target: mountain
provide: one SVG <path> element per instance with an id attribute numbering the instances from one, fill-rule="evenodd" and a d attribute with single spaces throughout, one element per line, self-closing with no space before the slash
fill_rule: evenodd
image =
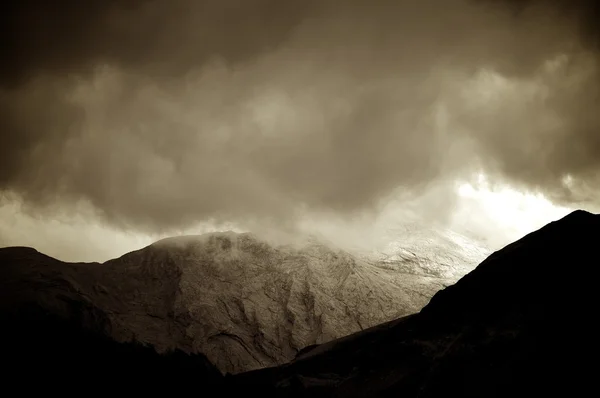
<path id="1" fill-rule="evenodd" d="M 597 247 L 600 237 L 600 216 L 582 211 L 576 211 L 558 221 L 553 222 L 492 254 L 474 270 L 453 285 L 438 292 L 420 312 L 306 350 L 290 363 L 279 367 L 248 372 L 226 378 L 232 396 L 242 390 L 247 394 L 259 394 L 264 397 L 432 397 L 583 396 L 596 389 L 598 329 L 595 325 L 598 308 L 597 284 L 600 264 Z"/>
<path id="2" fill-rule="evenodd" d="M 0 312 L 5 313 L 33 304 L 39 310 L 119 342 L 148 345 L 160 353 L 179 351 L 186 354 L 201 353 L 223 373 L 236 373 L 286 363 L 307 347 L 323 343 L 420 310 L 438 290 L 458 279 L 453 264 L 460 262 L 460 254 L 448 254 L 454 263 L 445 260 L 440 256 L 419 261 L 419 252 L 425 256 L 432 244 L 418 240 L 409 248 L 414 254 L 383 257 L 378 254 L 357 255 L 311 239 L 301 245 L 271 245 L 248 233 L 219 232 L 196 236 L 169 238 L 105 263 L 65 263 L 28 248 L 0 248 Z"/>

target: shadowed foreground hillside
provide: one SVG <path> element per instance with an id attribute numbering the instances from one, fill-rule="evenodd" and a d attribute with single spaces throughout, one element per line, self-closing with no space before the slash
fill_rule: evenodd
<path id="1" fill-rule="evenodd" d="M 2 376 L 4 392 L 8 392 L 12 388 L 20 393 L 58 393 L 66 395 L 122 393 L 168 393 L 194 391 L 196 396 L 212 396 L 211 390 L 220 386 L 223 376 L 203 355 L 188 355 L 180 351 L 159 355 L 153 348 L 131 343 L 119 343 L 97 332 L 82 328 L 80 323 L 74 320 L 69 321 L 47 312 L 36 305 L 32 304 L 21 307 L 18 311 L 3 312 L 0 318 L 2 329 L 0 335 Z M 99 324 L 105 320 L 99 317 L 93 320 Z"/>

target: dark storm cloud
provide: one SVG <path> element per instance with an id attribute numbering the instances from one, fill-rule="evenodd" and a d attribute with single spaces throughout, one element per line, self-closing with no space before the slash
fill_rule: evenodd
<path id="1" fill-rule="evenodd" d="M 180 0 L 89 0 L 84 2 L 76 0 L 59 0 L 50 2 L 42 0 L 9 0 L 1 3 L 0 22 L 4 30 L 0 40 L 4 61 L 0 67 L 1 84 L 13 86 L 39 73 L 49 72 L 60 75 L 71 73 L 85 73 L 99 63 L 108 62 L 117 65 L 160 74 L 182 74 L 213 56 L 220 56 L 232 62 L 240 62 L 261 52 L 271 50 L 285 40 L 290 30 L 303 19 L 314 1 L 240 0 L 204 0 L 200 1 Z"/>
<path id="2" fill-rule="evenodd" d="M 0 188 L 20 195 L 27 204 L 66 205 L 83 198 L 113 223 L 155 230 L 208 219 L 237 220 L 249 218 L 289 220 L 312 209 L 347 214 L 374 208 L 400 187 L 401 192 L 417 192 L 428 184 L 464 175 L 478 167 L 532 189 L 540 189 L 565 202 L 585 199 L 599 166 L 598 119 L 598 59 L 596 55 L 598 32 L 593 22 L 599 7 L 593 2 L 456 0 L 380 1 L 202 1 L 182 0 L 47 2 L 31 1 L 7 2 L 0 21 L 7 31 L 0 40 L 6 61 L 1 68 L 0 108 L 3 156 L 0 161 Z M 496 84 L 496 91 L 476 94 L 481 88 Z"/>
<path id="3" fill-rule="evenodd" d="M 574 18 L 576 23 L 576 33 L 580 35 L 586 45 L 598 48 L 600 44 L 600 27 L 598 23 L 600 16 L 600 3 L 595 0 L 482 0 L 485 1 L 508 4 L 517 15 L 526 12 L 533 7 L 545 7 L 545 9 L 553 9 L 570 18 Z"/>

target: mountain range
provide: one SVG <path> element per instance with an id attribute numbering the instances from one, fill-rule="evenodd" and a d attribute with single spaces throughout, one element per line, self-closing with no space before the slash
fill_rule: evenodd
<path id="1" fill-rule="evenodd" d="M 87 383 L 84 391 L 132 392 L 191 391 L 200 396 L 325 397 L 486 397 L 562 395 L 582 396 L 595 389 L 597 333 L 596 329 L 598 258 L 596 245 L 600 239 L 600 216 L 578 210 L 489 255 L 475 269 L 448 285 L 418 272 L 402 286 L 393 277 L 401 267 L 367 259 L 314 242 L 298 247 L 273 247 L 248 234 L 221 233 L 165 240 L 103 264 L 65 264 L 28 248 L 0 249 L 2 337 L 5 385 L 16 383 L 23 390 L 74 392 L 75 381 Z M 279 347 L 268 352 L 285 353 L 271 363 L 257 361 L 246 365 L 240 353 L 265 351 L 271 342 Z M 354 324 L 357 332 L 335 338 L 335 322 Z M 371 308 L 385 308 L 384 303 L 393 309 L 384 321 Z M 375 286 L 380 292 L 360 291 L 358 287 Z M 345 304 L 349 310 L 344 316 L 337 313 Z M 424 292 L 439 289 L 430 300 Z M 19 377 L 39 382 L 20 384 Z M 244 363 L 239 373 L 233 366 Z"/>
<path id="2" fill-rule="evenodd" d="M 76 320 L 82 326 L 123 343 L 129 342 L 148 345 L 161 354 L 176 350 L 189 354 L 202 353 L 223 373 L 235 373 L 282 364 L 291 360 L 305 347 L 323 343 L 420 310 L 436 292 L 473 268 L 483 249 L 476 245 L 461 251 L 451 245 L 455 236 L 443 231 L 430 231 L 427 240 L 419 239 L 418 228 L 411 229 L 395 236 L 405 236 L 406 245 L 391 242 L 382 252 L 352 253 L 312 238 L 295 245 L 272 245 L 250 233 L 218 232 L 195 236 L 183 236 L 164 239 L 149 246 L 104 263 L 65 263 L 28 248 L 0 248 L 0 282 L 4 297 L 1 307 L 16 308 L 33 303 L 44 311 L 70 321 Z"/>

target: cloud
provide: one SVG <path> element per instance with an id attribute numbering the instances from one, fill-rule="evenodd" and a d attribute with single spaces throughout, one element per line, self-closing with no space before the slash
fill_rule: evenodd
<path id="1" fill-rule="evenodd" d="M 0 22 L 7 30 L 0 43 L 6 56 L 1 68 L 2 84 L 11 87 L 39 74 L 50 73 L 57 75 L 90 73 L 98 64 L 107 63 L 145 73 L 156 74 L 165 78 L 187 72 L 215 56 L 222 57 L 232 63 L 242 62 L 272 49 L 285 40 L 290 30 L 304 18 L 316 2 L 309 0 L 305 2 L 264 0 L 241 1 L 233 0 L 204 0 L 200 1 L 182 0 L 91 0 L 84 3 L 76 0 L 60 0 L 51 3 L 40 0 L 10 0 L 3 3 Z"/>
<path id="2" fill-rule="evenodd" d="M 444 187 L 451 180 L 483 170 L 500 180 L 508 180 L 526 190 L 540 190 L 561 203 L 579 203 L 593 196 L 600 156 L 598 106 L 598 33 L 590 17 L 599 10 L 594 2 L 434 0 L 412 1 L 230 1 L 154 0 L 129 2 L 103 1 L 50 3 L 31 0 L 7 3 L 1 22 L 10 29 L 0 44 L 11 61 L 0 68 L 0 126 L 3 155 L 0 159 L 0 190 L 14 194 L 30 209 L 48 214 L 84 200 L 97 210 L 97 217 L 120 228 L 156 232 L 193 225 L 201 221 L 235 221 L 293 227 L 305 214 L 323 212 L 351 217 L 366 211 L 377 212 L 392 197 L 417 197 L 431 187 Z M 432 206 L 429 211 L 440 217 L 452 209 L 452 192 L 443 189 L 446 206 Z"/>

